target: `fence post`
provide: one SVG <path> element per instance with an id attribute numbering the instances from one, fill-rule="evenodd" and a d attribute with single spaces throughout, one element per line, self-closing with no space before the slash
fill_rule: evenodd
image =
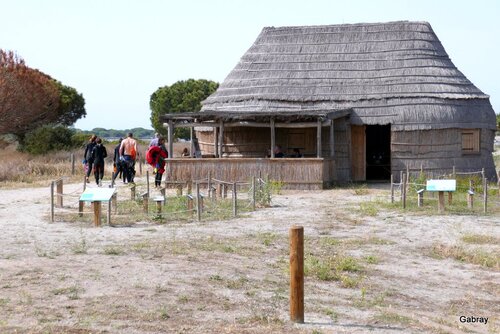
<path id="1" fill-rule="evenodd" d="M 142 194 L 141 194 L 143 202 L 143 211 L 144 213 L 148 213 L 149 198 L 149 194 L 146 192 Z"/>
<path id="2" fill-rule="evenodd" d="M 304 323 L 304 240 L 304 230 L 302 226 L 292 226 L 289 231 L 290 245 L 290 320 L 297 323 Z"/>
<path id="3" fill-rule="evenodd" d="M 483 181 L 484 182 L 483 184 L 484 196 L 483 194 L 484 200 L 484 213 L 487 213 L 487 209 L 488 193 L 488 187 L 487 178 L 484 178 Z"/>
<path id="4" fill-rule="evenodd" d="M 407 188 L 406 190 L 407 184 L 407 178 L 403 173 L 403 178 L 402 195 L 402 201 L 403 209 L 406 209 L 406 204 Z"/>
<path id="5" fill-rule="evenodd" d="M 256 188 L 255 190 L 256 184 L 256 180 L 255 176 L 252 176 L 252 181 L 251 185 L 252 189 L 252 211 L 255 211 L 256 207 Z"/>
<path id="6" fill-rule="evenodd" d="M 192 195 L 186 195 L 187 201 L 187 211 L 188 209 L 191 216 L 193 213 L 193 199 Z"/>
<path id="7" fill-rule="evenodd" d="M 208 198 L 211 198 L 211 173 L 209 170 L 208 174 L 207 189 L 207 194 Z"/>
<path id="8" fill-rule="evenodd" d="M 196 189 L 196 195 L 197 213 L 197 217 L 198 221 L 201 221 L 201 206 L 200 195 L 199 184 L 197 181 L 195 185 Z"/>
<path id="9" fill-rule="evenodd" d="M 60 179 L 56 181 L 56 186 L 57 202 L 57 206 L 61 208 L 63 207 L 63 179 Z"/>
<path id="10" fill-rule="evenodd" d="M 84 203 L 83 201 L 79 201 L 79 206 L 78 210 L 79 214 L 79 217 L 82 217 L 83 215 Z"/>
<path id="11" fill-rule="evenodd" d="M 131 200 L 135 200 L 136 194 L 136 186 L 137 185 L 133 184 L 130 189 L 131 191 Z"/>
<path id="12" fill-rule="evenodd" d="M 444 195 L 444 191 L 439 191 L 438 194 L 438 213 L 442 213 L 444 212 L 445 204 Z"/>
<path id="13" fill-rule="evenodd" d="M 107 224 L 110 225 L 111 225 L 111 201 L 108 201 L 107 210 Z"/>
<path id="14" fill-rule="evenodd" d="M 75 160 L 74 153 L 72 153 L 70 154 L 71 168 L 71 175 L 74 175 L 75 173 Z"/>
<path id="15" fill-rule="evenodd" d="M 148 196 L 150 192 L 149 174 L 149 170 L 146 171 L 147 190 Z M 141 174 L 142 176 L 142 171 Z"/>
<path id="16" fill-rule="evenodd" d="M 394 177 L 392 173 L 391 172 L 390 181 L 390 187 L 391 199 L 391 203 L 394 203 Z"/>
<path id="17" fill-rule="evenodd" d="M 421 189 L 417 191 L 418 199 L 418 207 L 423 207 L 424 201 L 424 189 Z"/>
<path id="18" fill-rule="evenodd" d="M 50 189 L 51 195 L 50 197 L 51 201 L 51 222 L 54 222 L 54 181 L 53 182 L 52 180 Z"/>
<path id="19" fill-rule="evenodd" d="M 237 186 L 236 182 L 233 182 L 232 196 L 233 198 L 233 216 L 236 217 L 237 215 L 237 190 L 236 186 Z"/>
<path id="20" fill-rule="evenodd" d="M 162 195 L 164 200 L 163 201 L 165 207 L 166 204 L 166 189 L 167 188 L 163 187 L 160 190 L 161 195 Z"/>
<path id="21" fill-rule="evenodd" d="M 455 179 L 456 177 L 456 168 L 454 165 L 452 168 L 452 178 Z"/>
<path id="22" fill-rule="evenodd" d="M 402 170 L 400 172 L 400 200 L 402 203 L 403 199 L 403 182 L 404 174 Z"/>
<path id="23" fill-rule="evenodd" d="M 472 210 L 473 209 L 474 193 L 470 188 L 467 192 L 467 200 L 468 208 Z"/>
<path id="24" fill-rule="evenodd" d="M 183 192 L 183 186 L 182 184 L 178 184 L 177 187 L 177 196 L 182 196 Z"/>
<path id="25" fill-rule="evenodd" d="M 190 179 L 187 183 L 187 193 L 190 194 L 192 193 L 192 182 Z"/>

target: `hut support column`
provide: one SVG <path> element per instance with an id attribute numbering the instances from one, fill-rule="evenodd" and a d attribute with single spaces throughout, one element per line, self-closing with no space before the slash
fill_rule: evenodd
<path id="1" fill-rule="evenodd" d="M 276 157 L 274 156 L 275 138 L 275 120 L 271 118 L 270 122 L 271 136 L 271 154 L 271 158 L 272 158 Z"/>
<path id="2" fill-rule="evenodd" d="M 219 157 L 218 146 L 218 134 L 217 127 L 215 127 L 213 128 L 214 146 L 214 157 L 217 158 Z"/>
<path id="3" fill-rule="evenodd" d="M 322 134 L 321 129 L 322 131 L 322 123 L 321 119 L 318 118 L 317 123 L 317 158 L 321 158 L 322 154 L 322 141 L 321 143 Z"/>
<path id="4" fill-rule="evenodd" d="M 172 159 L 173 157 L 173 135 L 174 129 L 173 122 L 174 121 L 170 120 L 168 122 L 168 159 Z"/>
<path id="5" fill-rule="evenodd" d="M 190 156 L 193 157 L 194 155 L 194 150 L 193 133 L 193 127 L 190 127 Z"/>
<path id="6" fill-rule="evenodd" d="M 223 157 L 223 146 L 224 124 L 222 120 L 219 123 L 219 131 L 218 150 L 218 157 L 221 158 Z"/>
<path id="7" fill-rule="evenodd" d="M 334 120 L 331 120 L 330 123 L 330 157 L 333 159 L 335 157 L 334 140 Z"/>

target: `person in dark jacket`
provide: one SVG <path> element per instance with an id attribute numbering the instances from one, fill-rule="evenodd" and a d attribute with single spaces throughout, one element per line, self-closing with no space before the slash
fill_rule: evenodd
<path id="1" fill-rule="evenodd" d="M 124 184 L 126 180 L 126 175 L 124 171 L 124 164 L 122 160 L 120 160 L 120 149 L 121 143 L 123 139 L 121 138 L 120 137 L 118 144 L 114 149 L 114 154 L 113 161 L 114 169 L 112 179 L 112 183 L 113 185 L 115 180 L 119 175 L 119 179 L 123 177 L 123 179 Z"/>
<path id="2" fill-rule="evenodd" d="M 97 138 L 96 143 L 96 144 L 92 150 L 93 165 L 95 178 L 97 186 L 101 186 L 104 173 L 104 160 L 107 156 L 107 152 L 105 146 L 102 145 L 102 141 L 101 138 Z"/>
<path id="3" fill-rule="evenodd" d="M 86 145 L 84 155 L 83 163 L 85 167 L 86 175 L 86 182 L 89 183 L 89 177 L 92 170 L 93 164 L 92 151 L 96 143 L 97 136 L 96 135 L 92 135 L 89 140 L 89 143 Z"/>

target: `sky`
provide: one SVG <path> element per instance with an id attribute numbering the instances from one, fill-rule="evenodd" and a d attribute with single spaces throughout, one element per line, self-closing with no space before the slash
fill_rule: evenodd
<path id="1" fill-rule="evenodd" d="M 87 116 L 74 124 L 77 129 L 90 130 L 94 128 L 125 129 L 140 127 L 151 129 L 149 102 L 151 94 L 159 88 L 181 80 L 194 79 L 206 79 L 221 83 L 256 39 L 264 26 L 289 26 L 384 22 L 404 20 L 429 22 L 455 65 L 480 89 L 489 96 L 496 113 L 500 113 L 500 63 L 498 59 L 500 52 L 500 1 L 496 0 L 409 0 L 251 0 L 14 0 L 0 0 L 0 49 L 15 51 L 29 67 L 36 68 L 82 93 L 86 102 Z"/>

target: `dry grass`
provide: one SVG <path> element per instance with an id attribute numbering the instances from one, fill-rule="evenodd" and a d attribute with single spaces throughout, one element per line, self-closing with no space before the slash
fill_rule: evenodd
<path id="1" fill-rule="evenodd" d="M 500 270 L 500 255 L 497 253 L 492 253 L 485 250 L 479 248 L 471 249 L 466 249 L 465 247 L 458 245 L 454 245 L 434 244 L 430 250 L 430 255 L 438 259 L 449 258 L 462 262 L 479 265 L 484 267 L 491 268 L 496 270 Z"/>

